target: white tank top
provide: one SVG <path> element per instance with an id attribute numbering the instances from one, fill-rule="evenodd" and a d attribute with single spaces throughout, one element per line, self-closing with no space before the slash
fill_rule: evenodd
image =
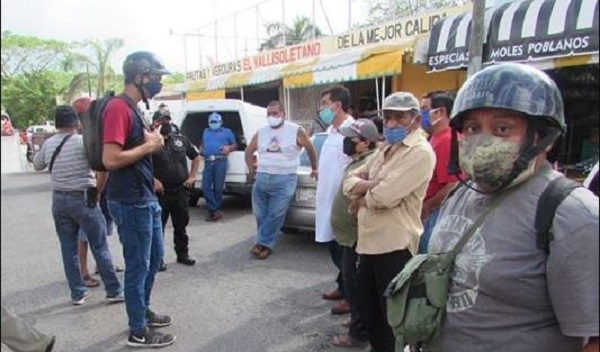
<path id="1" fill-rule="evenodd" d="M 257 171 L 270 174 L 296 174 L 299 166 L 302 149 L 297 143 L 297 137 L 299 126 L 291 122 L 286 121 L 281 127 L 274 129 L 269 126 L 265 126 L 258 131 L 258 162 Z"/>

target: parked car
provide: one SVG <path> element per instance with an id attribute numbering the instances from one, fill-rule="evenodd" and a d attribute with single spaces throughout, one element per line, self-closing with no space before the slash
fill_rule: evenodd
<path id="1" fill-rule="evenodd" d="M 216 99 L 196 101 L 186 104 L 185 115 L 180 122 L 175 116 L 172 121 L 179 125 L 181 134 L 185 135 L 196 146 L 201 146 L 203 132 L 208 126 L 208 116 L 215 111 L 223 117 L 223 126 L 232 130 L 239 148 L 228 156 L 228 168 L 225 180 L 225 187 L 224 194 L 237 195 L 251 197 L 252 183 L 247 182 L 248 171 L 246 166 L 244 152 L 248 142 L 257 131 L 267 123 L 267 116 L 266 109 L 240 100 L 228 99 Z M 190 206 L 195 206 L 202 195 L 201 189 L 202 183 L 202 168 L 198 174 L 195 188 L 190 197 Z"/>
<path id="2" fill-rule="evenodd" d="M 316 180 L 310 178 L 311 171 L 311 167 L 307 152 L 303 151 L 300 158 L 300 166 L 298 172 L 298 185 L 293 199 L 284 222 L 283 231 L 288 233 L 295 232 L 299 230 L 314 231 L 315 227 L 315 212 Z M 316 133 L 311 138 L 318 159 L 320 155 L 322 145 L 328 134 L 326 133 Z"/>

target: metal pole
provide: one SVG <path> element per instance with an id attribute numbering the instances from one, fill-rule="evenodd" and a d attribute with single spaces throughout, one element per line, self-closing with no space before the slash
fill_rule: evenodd
<path id="1" fill-rule="evenodd" d="M 351 30 L 352 26 L 352 3 L 351 5 L 352 0 L 348 0 L 348 30 Z"/>
<path id="2" fill-rule="evenodd" d="M 471 26 L 471 34 L 469 52 L 469 64 L 467 70 L 467 77 L 470 77 L 480 70 L 482 66 L 482 60 L 484 36 L 485 0 L 474 0 L 473 2 Z"/>
<path id="3" fill-rule="evenodd" d="M 260 17 L 259 8 L 257 4 L 255 8 L 256 10 L 256 50 L 259 51 L 260 49 L 259 29 L 259 19 Z"/>
<path id="4" fill-rule="evenodd" d="M 218 37 L 217 28 L 217 21 L 215 21 L 214 24 L 214 33 L 215 39 L 214 37 L 215 51 L 215 59 L 218 63 L 218 42 L 217 35 Z"/>
<path id="5" fill-rule="evenodd" d="M 184 57 L 184 68 L 186 80 L 187 80 L 188 69 L 187 54 L 186 40 L 186 36 L 185 34 L 181 37 L 183 37 L 183 41 Z"/>
<path id="6" fill-rule="evenodd" d="M 286 35 L 287 30 L 285 22 L 285 0 L 282 0 L 282 23 L 283 29 L 282 27 L 283 33 L 283 47 L 286 47 L 287 45 Z"/>
<path id="7" fill-rule="evenodd" d="M 376 93 L 377 112 L 378 111 L 380 111 L 380 103 L 379 86 L 379 81 L 377 76 L 375 79 Z"/>
<path id="8" fill-rule="evenodd" d="M 237 13 L 234 13 L 233 18 L 234 36 L 234 52 L 235 58 L 237 61 L 238 56 L 238 52 L 237 27 Z"/>
<path id="9" fill-rule="evenodd" d="M 385 99 L 386 95 L 386 76 L 383 76 L 382 79 L 382 92 L 381 97 L 382 95 L 382 102 Z"/>
<path id="10" fill-rule="evenodd" d="M 240 87 L 240 96 L 242 101 L 244 101 L 244 87 Z"/>
<path id="11" fill-rule="evenodd" d="M 315 16 L 316 12 L 315 7 L 315 0 L 312 0 L 312 38 L 313 40 L 316 39 L 316 20 Z"/>
<path id="12" fill-rule="evenodd" d="M 199 70 L 201 70 L 203 65 L 202 58 L 202 52 L 201 39 L 202 37 L 199 33 L 198 40 L 198 44 L 199 62 Z"/>

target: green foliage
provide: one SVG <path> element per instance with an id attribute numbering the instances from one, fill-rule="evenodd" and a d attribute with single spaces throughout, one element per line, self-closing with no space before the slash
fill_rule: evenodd
<path id="1" fill-rule="evenodd" d="M 182 73 L 176 72 L 169 75 L 164 76 L 162 80 L 162 83 L 166 86 L 171 86 L 177 84 L 186 82 L 185 81 L 185 75 Z"/>
<path id="2" fill-rule="evenodd" d="M 280 22 L 269 23 L 266 28 L 269 38 L 262 43 L 260 49 L 262 51 L 298 44 L 313 39 L 313 28 L 317 38 L 323 35 L 322 31 L 318 27 L 314 27 L 310 19 L 305 16 L 299 16 L 294 19 L 292 26 L 290 27 Z M 285 44 L 283 43 L 284 39 L 284 32 L 285 34 Z"/>
<path id="3" fill-rule="evenodd" d="M 123 46 L 123 39 L 110 39 L 102 41 L 94 39 L 87 40 L 82 43 L 68 43 L 56 40 L 17 35 L 5 30 L 1 37 L 1 72 L 2 76 L 1 87 L 2 105 L 10 115 L 13 123 L 16 127 L 24 128 L 33 124 L 43 123 L 47 118 L 53 119 L 53 110 L 58 101 L 68 103 L 87 92 L 90 85 L 93 95 L 102 95 L 107 90 L 120 91 L 123 86 L 123 77 L 115 72 L 110 65 L 110 59 L 117 50 Z"/>
<path id="4" fill-rule="evenodd" d="M 459 6 L 466 3 L 469 0 L 364 0 L 368 7 L 368 11 L 367 24 L 370 25 L 378 24 L 402 17 L 411 16 L 439 9 Z"/>

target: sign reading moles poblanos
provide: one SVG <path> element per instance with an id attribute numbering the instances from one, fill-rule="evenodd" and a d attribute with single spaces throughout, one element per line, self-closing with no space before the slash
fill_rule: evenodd
<path id="1" fill-rule="evenodd" d="M 483 63 L 518 62 L 598 53 L 599 49 L 598 0 L 544 0 L 538 1 L 526 0 L 507 3 L 486 11 L 487 36 L 483 54 Z M 470 13 L 442 20 L 432 28 L 428 52 L 428 65 L 430 71 L 466 67 L 469 61 Z"/>

